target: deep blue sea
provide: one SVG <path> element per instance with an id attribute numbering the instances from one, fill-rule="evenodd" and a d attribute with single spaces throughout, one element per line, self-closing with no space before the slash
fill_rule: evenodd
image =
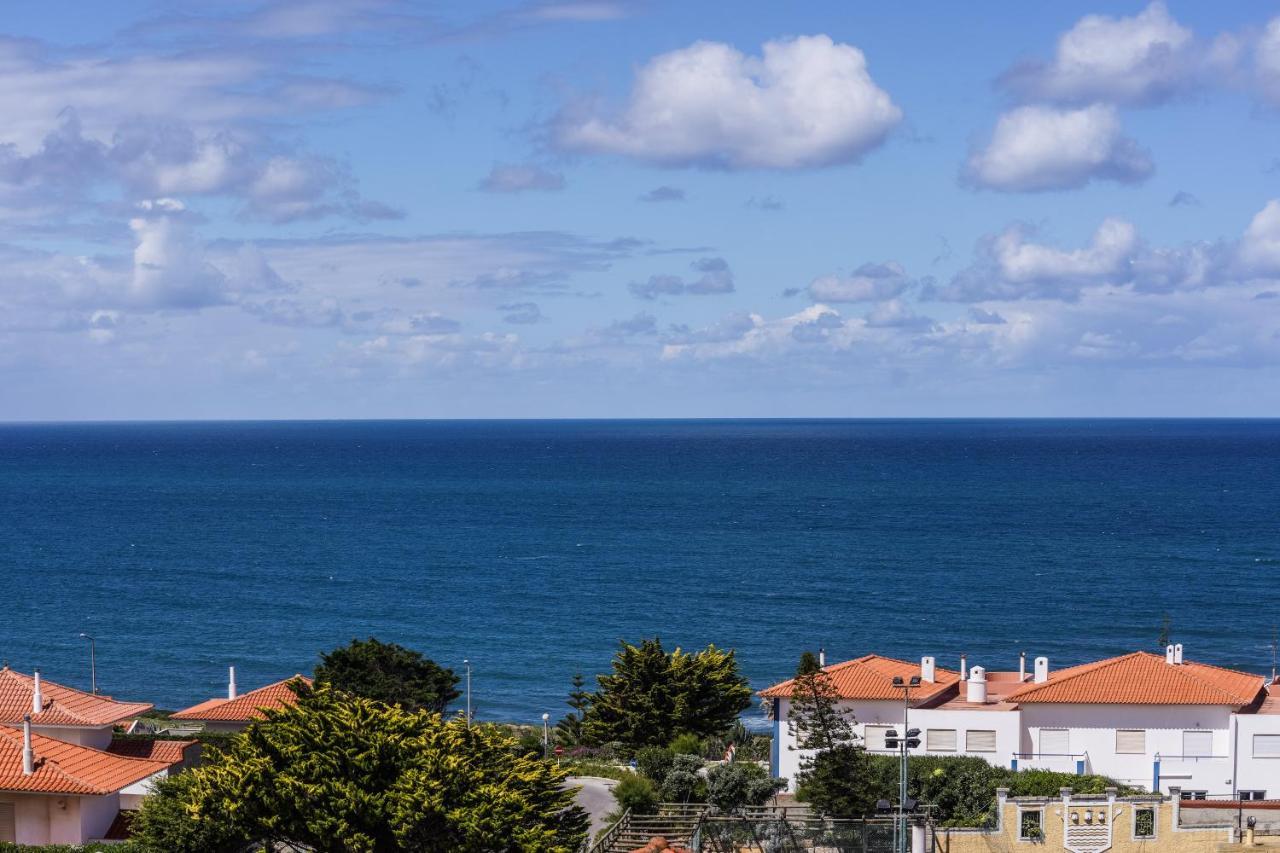
<path id="1" fill-rule="evenodd" d="M 79 632 L 95 635 L 100 689 L 173 709 L 223 692 L 227 664 L 236 664 L 242 689 L 313 668 L 319 651 L 368 635 L 414 647 L 446 666 L 474 661 L 474 705 L 480 718 L 536 721 L 544 711 L 559 716 L 572 674 L 604 672 L 618 640 L 660 635 L 670 645 L 735 647 L 745 672 L 759 688 L 790 674 L 801 651 L 824 645 L 832 661 L 874 651 L 912 659 L 929 653 L 953 668 L 961 652 L 989 668 L 1016 668 L 1018 651 L 1047 655 L 1054 667 L 1155 645 L 1165 612 L 1190 658 L 1263 672 L 1270 668 L 1273 625 L 1280 621 L 1280 421 L 821 421 L 236 422 L 0 425 L 0 564 L 6 589 L 0 614 L 0 656 L 25 672 L 38 665 L 49 679 L 88 687 L 88 654 Z"/>

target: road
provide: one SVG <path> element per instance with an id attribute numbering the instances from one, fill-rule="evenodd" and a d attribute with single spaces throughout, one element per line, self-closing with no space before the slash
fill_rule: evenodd
<path id="1" fill-rule="evenodd" d="M 587 812 L 591 819 L 590 837 L 593 838 L 605 825 L 605 816 L 617 807 L 610 790 L 617 784 L 616 780 L 593 777 L 568 777 L 567 784 L 571 786 L 581 786 L 576 798 L 577 804 Z"/>

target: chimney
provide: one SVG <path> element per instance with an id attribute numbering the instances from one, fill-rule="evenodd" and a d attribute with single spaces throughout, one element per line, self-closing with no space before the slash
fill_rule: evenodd
<path id="1" fill-rule="evenodd" d="M 1049 676 L 1049 662 L 1047 657 L 1042 656 L 1035 658 L 1034 665 L 1034 683 L 1043 683 L 1047 681 Z"/>
<path id="2" fill-rule="evenodd" d="M 30 715 L 25 715 L 23 723 L 23 748 L 22 752 L 23 770 L 23 775 L 32 775 L 34 772 L 34 753 L 32 744 L 31 721 Z"/>
<path id="3" fill-rule="evenodd" d="M 820 647 L 818 655 L 818 659 L 820 668 L 825 668 L 825 649 L 822 647 Z"/>
<path id="4" fill-rule="evenodd" d="M 936 662 L 934 656 L 925 656 L 921 658 L 921 680 L 927 683 L 931 683 L 935 682 L 936 668 Z"/>
<path id="5" fill-rule="evenodd" d="M 229 666 L 229 678 L 227 692 L 227 696 L 228 700 L 233 700 L 237 698 L 237 687 L 234 666 Z"/>
<path id="6" fill-rule="evenodd" d="M 963 654 L 960 657 L 960 679 L 963 680 L 967 679 L 968 675 L 967 664 L 967 656 Z"/>
<path id="7" fill-rule="evenodd" d="M 41 678 L 39 670 L 35 669 L 33 673 L 32 713 L 33 714 L 38 714 L 42 712 L 44 706 L 41 683 Z"/>
<path id="8" fill-rule="evenodd" d="M 1166 664 L 1173 665 L 1175 662 L 1175 647 L 1170 643 L 1166 648 L 1166 657 L 1165 655 Z"/>
<path id="9" fill-rule="evenodd" d="M 1179 643 L 1174 645 L 1173 661 L 1175 665 L 1181 665 L 1183 662 L 1183 645 Z"/>
<path id="10" fill-rule="evenodd" d="M 980 704 L 985 704 L 987 700 L 987 685 L 984 667 L 974 666 L 970 672 L 967 681 L 967 691 L 966 698 L 969 703 Z"/>
<path id="11" fill-rule="evenodd" d="M 1019 678 L 1019 682 L 1024 682 L 1026 679 L 1026 652 L 1024 651 L 1020 653 Z"/>

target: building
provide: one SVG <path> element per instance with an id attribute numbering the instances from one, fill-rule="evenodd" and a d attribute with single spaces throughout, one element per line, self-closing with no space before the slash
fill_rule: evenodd
<path id="1" fill-rule="evenodd" d="M 27 676 L 6 666 L 0 669 L 0 724 L 19 727 L 29 715 L 34 732 L 68 742 L 105 750 L 110 745 L 115 724 L 152 710 L 150 703 L 116 701 L 110 697 L 86 692 L 44 680 L 38 670 Z"/>
<path id="2" fill-rule="evenodd" d="M 263 711 L 282 708 L 296 703 L 295 684 L 310 686 L 313 680 L 300 674 L 242 694 L 238 693 L 234 667 L 229 668 L 228 690 L 226 698 L 213 698 L 172 714 L 170 719 L 201 724 L 206 731 L 221 732 L 236 732 L 245 729 L 252 721 L 264 718 Z"/>
<path id="3" fill-rule="evenodd" d="M 1248 799 L 1280 798 L 1280 688 L 1260 676 L 1183 660 L 1182 646 L 1170 646 L 1163 657 L 1143 651 L 1052 672 L 1045 657 L 1036 658 L 1030 671 L 1023 655 L 1018 671 L 990 671 L 961 659 L 959 671 L 938 668 L 934 657 L 924 657 L 918 664 L 872 655 L 825 667 L 843 708 L 851 713 L 867 750 L 885 753 L 885 734 L 890 728 L 903 729 L 904 708 L 911 727 L 921 729 L 921 745 L 911 754 L 980 756 L 995 765 L 1106 775 L 1124 784 L 1164 793 L 1177 786 L 1186 799 L 1227 796 Z M 761 692 L 774 716 L 773 774 L 789 779 L 792 791 L 804 754 L 797 750 L 789 719 L 793 682 L 787 681 Z M 893 685 L 895 676 L 907 682 L 914 676 L 920 679 L 906 704 L 904 688 Z"/>

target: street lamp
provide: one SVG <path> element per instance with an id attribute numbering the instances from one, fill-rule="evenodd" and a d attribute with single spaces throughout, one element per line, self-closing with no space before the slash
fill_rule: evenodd
<path id="1" fill-rule="evenodd" d="M 886 748 L 900 748 L 900 796 L 898 810 L 898 818 L 895 824 L 895 850 L 901 853 L 907 853 L 910 845 L 907 831 L 906 814 L 908 806 L 907 788 L 909 749 L 918 747 L 920 743 L 919 737 L 920 733 L 919 729 L 910 729 L 908 723 L 911 689 L 919 686 L 921 682 L 920 676 L 911 676 L 908 681 L 896 675 L 892 680 L 892 687 L 904 690 L 904 716 L 903 723 L 904 735 L 900 738 L 895 730 L 891 729 L 886 732 Z"/>
<path id="2" fill-rule="evenodd" d="M 544 759 L 549 757 L 549 725 L 550 713 L 542 713 L 543 733 Z"/>
<path id="3" fill-rule="evenodd" d="M 466 723 L 468 728 L 470 728 L 472 715 L 471 692 L 471 676 L 472 668 L 469 659 L 464 659 L 464 663 L 466 674 L 466 686 L 465 690 L 466 696 Z"/>
<path id="4" fill-rule="evenodd" d="M 91 677 L 91 694 L 97 695 L 96 680 L 96 667 L 95 638 L 83 632 L 79 634 L 79 638 L 88 640 L 90 651 Z"/>

